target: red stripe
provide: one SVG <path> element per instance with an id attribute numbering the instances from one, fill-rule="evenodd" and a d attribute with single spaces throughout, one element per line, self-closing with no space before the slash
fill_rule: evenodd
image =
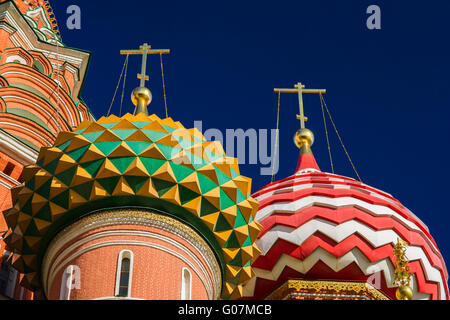
<path id="1" fill-rule="evenodd" d="M 327 173 L 310 173 L 306 175 L 294 175 L 282 180 L 267 185 L 256 192 L 251 196 L 255 198 L 275 190 L 292 186 L 315 183 L 320 183 L 334 185 L 347 185 L 352 186 L 374 192 L 390 199 L 396 202 L 401 203 L 389 194 L 383 191 L 360 182 L 346 177 L 336 175 L 332 175 Z M 343 181 L 336 181 L 332 179 L 345 180 Z"/>
<path id="2" fill-rule="evenodd" d="M 275 213 L 261 221 L 263 227 L 263 231 L 258 237 L 261 238 L 276 225 L 284 225 L 296 229 L 315 218 L 326 220 L 338 225 L 351 220 L 356 220 L 368 226 L 376 231 L 393 229 L 403 240 L 407 241 L 409 245 L 420 246 L 424 251 L 431 264 L 436 267 L 444 271 L 445 279 L 449 279 L 445 265 L 445 261 L 439 251 L 435 249 L 428 237 L 418 230 L 414 230 L 395 217 L 387 216 L 374 216 L 371 214 L 354 207 L 343 207 L 336 209 L 321 207 L 308 207 L 294 214 Z"/>
<path id="3" fill-rule="evenodd" d="M 321 196 L 335 199 L 345 197 L 351 197 L 368 203 L 374 205 L 378 205 L 388 207 L 406 219 L 412 222 L 428 236 L 433 243 L 437 246 L 434 240 L 425 227 L 405 210 L 387 201 L 352 190 L 344 190 L 334 189 L 330 190 L 321 188 L 310 188 L 308 189 L 295 191 L 289 193 L 277 194 L 260 201 L 259 211 L 266 207 L 274 204 L 278 202 L 293 202 L 300 199 L 311 196 Z"/>
<path id="4" fill-rule="evenodd" d="M 344 255 L 355 247 L 359 249 L 369 261 L 373 262 L 388 258 L 394 266 L 392 255 L 393 249 L 392 245 L 387 245 L 374 249 L 364 240 L 355 235 L 349 237 L 335 246 L 330 245 L 328 241 L 323 240 L 324 235 L 316 236 L 316 235 L 309 238 L 303 245 L 299 247 L 290 243 L 280 239 L 265 256 L 260 256 L 253 265 L 253 267 L 271 271 L 283 253 L 289 253 L 289 255 L 299 260 L 303 260 L 307 257 L 319 247 L 323 249 L 338 258 Z M 438 283 L 431 281 L 427 281 L 424 276 L 422 267 L 419 260 L 409 262 L 411 272 L 416 274 L 416 279 L 418 286 L 418 291 L 433 295 L 433 299 L 437 299 L 438 295 Z M 444 281 L 446 295 L 448 296 L 448 289 Z M 347 280 L 354 279 L 351 274 Z M 366 279 L 370 277 L 369 274 Z"/>
<path id="5" fill-rule="evenodd" d="M 318 261 L 305 275 L 287 266 L 280 275 L 277 280 L 271 280 L 260 278 L 256 278 L 254 299 L 263 299 L 289 279 L 305 279 L 330 280 L 355 281 L 367 281 L 371 275 L 365 275 L 361 270 L 356 263 L 352 263 L 337 273 L 333 270 L 322 261 Z M 419 261 L 414 261 L 410 263 L 410 270 L 415 273 L 417 283 L 419 292 L 431 295 L 431 299 L 436 300 L 439 298 L 438 284 L 425 281 Z M 388 288 L 386 284 L 386 280 L 383 272 L 380 275 L 380 286 L 379 290 L 393 300 L 396 300 L 395 293 L 397 288 Z M 448 293 L 446 298 L 448 299 Z"/>
<path id="6" fill-rule="evenodd" d="M 366 282 L 369 277 L 365 275 L 355 263 L 352 263 L 337 273 L 320 260 L 319 262 L 305 274 L 303 274 L 288 267 L 284 269 L 276 281 L 260 278 L 256 278 L 254 299 L 262 299 L 279 287 L 285 282 L 290 279 L 302 279 L 327 280 L 357 281 Z M 386 286 L 386 282 L 383 272 L 380 275 L 380 286 L 379 290 L 391 299 L 395 299 L 395 294 L 396 288 L 389 288 Z"/>

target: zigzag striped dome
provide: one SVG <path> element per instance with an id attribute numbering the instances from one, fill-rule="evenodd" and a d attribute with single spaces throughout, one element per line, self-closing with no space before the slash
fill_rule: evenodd
<path id="1" fill-rule="evenodd" d="M 220 142 L 208 142 L 197 129 L 186 129 L 179 123 L 169 118 L 161 119 L 155 115 L 147 116 L 141 113 L 137 115 L 128 114 L 120 118 L 114 116 L 104 117 L 96 122 L 82 122 L 75 132 L 60 132 L 53 147 L 42 148 L 36 164 L 26 167 L 23 172 L 24 184 L 12 190 L 14 207 L 4 215 L 12 231 L 6 239 L 8 246 L 14 250 L 14 267 L 25 274 L 23 284 L 34 291 L 41 287 L 40 268 L 47 244 L 59 231 L 89 213 L 98 210 L 125 207 L 138 207 L 151 209 L 171 216 L 192 227 L 202 235 L 213 250 L 222 269 L 223 289 L 221 298 L 228 299 L 240 298 L 242 291 L 242 285 L 254 275 L 250 264 L 258 257 L 260 252 L 255 243 L 262 226 L 254 220 L 258 204 L 250 195 L 251 179 L 240 175 L 237 160 L 226 156 Z"/>
<path id="2" fill-rule="evenodd" d="M 252 195 L 261 204 L 255 218 L 264 226 L 257 243 L 262 252 L 253 265 L 256 276 L 245 286 L 244 295 L 249 298 L 263 299 L 290 279 L 350 281 L 366 282 L 379 285 L 379 290 L 391 299 L 396 299 L 396 288 L 393 284 L 393 275 L 395 270 L 393 249 L 399 238 L 407 242 L 408 248 L 406 252 L 412 277 L 410 286 L 414 294 L 413 299 L 449 299 L 449 294 L 447 282 L 448 276 L 444 260 L 426 226 L 415 215 L 389 194 L 347 177 L 321 172 L 310 150 L 301 153 L 295 175 L 268 185 Z"/>

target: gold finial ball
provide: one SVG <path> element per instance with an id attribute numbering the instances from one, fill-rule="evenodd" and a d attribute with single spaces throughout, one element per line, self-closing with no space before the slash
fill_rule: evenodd
<path id="1" fill-rule="evenodd" d="M 144 101 L 145 105 L 146 106 L 147 106 L 151 103 L 152 99 L 152 95 L 150 90 L 148 88 L 144 87 L 139 87 L 135 89 L 134 89 L 131 95 L 131 98 L 134 105 L 137 106 L 139 102 L 140 101 Z"/>
<path id="2" fill-rule="evenodd" d="M 397 300 L 411 300 L 413 297 L 413 293 L 412 289 L 408 286 L 401 286 L 397 288 L 396 292 L 396 296 Z"/>
<path id="3" fill-rule="evenodd" d="M 304 128 L 306 129 L 301 129 L 296 132 L 294 138 L 294 142 L 297 147 L 300 148 L 304 145 L 307 144 L 310 146 L 314 143 L 314 135 L 311 130 Z"/>

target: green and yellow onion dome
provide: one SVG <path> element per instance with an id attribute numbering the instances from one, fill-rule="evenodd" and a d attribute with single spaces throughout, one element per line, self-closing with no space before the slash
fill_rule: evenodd
<path id="1" fill-rule="evenodd" d="M 220 142 L 208 142 L 197 129 L 187 129 L 170 118 L 161 119 L 155 115 L 147 116 L 141 113 L 137 115 L 128 114 L 120 118 L 115 116 L 103 117 L 96 122 L 85 121 L 73 132 L 61 132 L 52 147 L 41 148 L 36 164 L 28 166 L 23 171 L 24 183 L 12 190 L 14 207 L 4 213 L 11 230 L 5 241 L 13 251 L 13 266 L 25 275 L 21 284 L 34 291 L 40 291 L 41 285 L 39 273 L 44 253 L 49 242 L 60 230 L 93 211 L 121 207 L 138 207 L 152 209 L 171 216 L 194 228 L 204 237 L 215 253 L 222 270 L 223 287 L 222 299 L 238 299 L 242 293 L 242 285 L 254 275 L 250 264 L 261 254 L 255 242 L 262 228 L 254 219 L 259 204 L 251 196 L 251 179 L 240 175 L 237 160 L 226 156 Z"/>

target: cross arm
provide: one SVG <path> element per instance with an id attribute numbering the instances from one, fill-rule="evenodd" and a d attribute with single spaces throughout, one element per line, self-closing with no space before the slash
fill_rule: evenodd
<path id="1" fill-rule="evenodd" d="M 301 92 L 304 93 L 326 93 L 326 89 L 302 89 Z M 297 89 L 286 89 L 276 88 L 275 87 L 274 92 L 289 93 L 297 93 L 300 91 Z"/>
<path id="2" fill-rule="evenodd" d="M 152 49 L 145 52 L 148 54 L 168 54 L 170 53 L 170 49 Z M 143 54 L 143 51 L 141 50 L 121 50 L 120 53 L 122 55 L 128 55 Z"/>

